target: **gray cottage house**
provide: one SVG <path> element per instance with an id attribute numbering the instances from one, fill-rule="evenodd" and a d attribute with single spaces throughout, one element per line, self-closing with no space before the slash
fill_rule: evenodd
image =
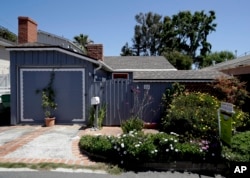
<path id="1" fill-rule="evenodd" d="M 159 122 L 161 118 L 161 98 L 166 88 L 170 88 L 173 82 L 178 82 L 198 86 L 211 82 L 217 77 L 224 74 L 220 72 L 207 70 L 208 71 L 179 71 L 172 66 L 164 57 L 158 56 L 144 57 L 146 56 L 108 57 L 103 57 L 103 46 L 100 44 L 92 44 L 87 46 L 88 55 L 87 56 L 76 50 L 57 44 L 45 44 L 36 42 L 37 36 L 36 24 L 30 18 L 21 18 L 22 23 L 19 23 L 19 38 L 23 40 L 16 46 L 6 47 L 10 52 L 11 94 L 11 125 L 22 124 L 40 124 L 44 122 L 44 115 L 41 106 L 41 95 L 36 91 L 46 86 L 50 80 L 50 76 L 52 72 L 55 74 L 54 85 L 58 107 L 55 114 L 57 124 L 65 124 L 84 123 L 88 122 L 90 108 L 92 107 L 91 102 L 92 98 L 98 96 L 100 99 L 100 106 L 106 105 L 106 117 L 103 123 L 105 125 L 120 125 L 121 121 L 128 119 L 133 115 L 138 114 L 144 121 L 151 122 Z M 24 36 L 29 30 L 29 35 Z"/>

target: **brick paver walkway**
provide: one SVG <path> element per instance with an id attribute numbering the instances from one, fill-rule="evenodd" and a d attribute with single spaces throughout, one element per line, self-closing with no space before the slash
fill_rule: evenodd
<path id="1" fill-rule="evenodd" d="M 75 157 L 75 159 L 61 159 L 57 158 L 51 159 L 38 158 L 40 159 L 34 158 L 6 158 L 5 156 L 21 147 L 30 142 L 39 136 L 53 128 L 51 127 L 36 127 L 34 131 L 30 132 L 19 137 L 5 144 L 0 146 L 0 162 L 4 163 L 8 162 L 13 163 L 48 163 L 62 163 L 72 165 L 82 165 L 86 166 L 95 165 L 96 163 L 89 160 L 87 156 L 83 155 L 80 151 L 78 145 L 80 136 L 82 136 L 85 132 L 89 132 L 86 130 L 80 130 L 78 135 L 79 137 L 75 139 L 72 140 L 72 152 Z M 20 127 L 26 127 L 24 126 L 14 126 L 10 127 L 0 127 L 0 133 L 9 129 L 14 129 Z"/>
<path id="2" fill-rule="evenodd" d="M 43 158 L 8 158 L 5 156 L 22 147 L 43 134 L 50 131 L 54 127 L 29 126 L 13 126 L 9 127 L 0 127 L 0 133 L 11 129 L 17 129 L 20 127 L 28 127 L 28 129 L 31 127 L 33 131 L 29 132 L 26 133 L 21 136 L 2 145 L 0 145 L 0 162 L 5 163 L 7 162 L 16 163 L 62 163 L 72 165 L 79 165 L 88 166 L 95 165 L 96 163 L 92 161 L 85 155 L 81 153 L 78 145 L 80 140 L 81 136 L 88 134 L 89 135 L 113 135 L 115 136 L 122 133 L 122 131 L 120 127 L 104 127 L 100 130 L 94 130 L 90 128 L 86 129 L 81 129 L 81 126 L 66 126 L 69 127 L 77 127 L 73 129 L 75 129 L 79 130 L 79 131 L 76 137 L 72 139 L 71 143 L 72 145 L 72 154 L 74 155 L 74 159 L 67 159 L 51 158 L 47 159 Z M 145 132 L 154 132 L 156 131 L 152 131 L 148 130 Z M 61 127 L 56 125 L 55 127 Z M 60 146 L 62 145 L 57 145 Z"/>

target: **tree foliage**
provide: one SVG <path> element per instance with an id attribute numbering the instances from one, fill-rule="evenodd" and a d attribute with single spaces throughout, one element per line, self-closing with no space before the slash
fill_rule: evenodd
<path id="1" fill-rule="evenodd" d="M 216 52 L 210 53 L 205 56 L 203 60 L 200 64 L 201 67 L 205 67 L 209 66 L 213 64 L 213 60 L 215 63 L 219 63 L 227 60 L 231 60 L 235 58 L 235 54 L 234 56 L 233 52 L 227 51 L 219 51 L 221 52 Z"/>
<path id="2" fill-rule="evenodd" d="M 2 38 L 8 40 L 12 42 L 17 42 L 17 35 L 9 31 L 7 28 L 0 26 L 0 38 Z"/>
<path id="3" fill-rule="evenodd" d="M 91 44 L 89 43 L 93 43 L 93 42 L 91 39 L 90 40 L 88 35 L 80 34 L 79 36 L 75 36 L 74 39 L 74 43 L 75 43 L 80 46 L 80 47 L 85 55 L 86 53 L 87 55 L 86 45 Z"/>
<path id="4" fill-rule="evenodd" d="M 189 55 L 184 54 L 177 51 L 171 51 L 163 53 L 163 56 L 175 67 L 179 70 L 187 70 L 191 69 L 191 65 L 193 60 L 192 59 Z"/>
<path id="5" fill-rule="evenodd" d="M 215 31 L 216 25 L 213 21 L 216 19 L 215 12 L 211 11 L 207 14 L 203 11 L 197 11 L 192 14 L 190 11 L 182 11 L 177 14 L 171 17 L 167 16 L 163 17 L 159 14 L 150 12 L 144 14 L 140 13 L 135 16 L 136 24 L 134 28 L 134 36 L 132 39 L 132 47 L 128 47 L 127 42 L 122 49 L 131 49 L 130 50 L 131 53 L 127 53 L 123 50 L 122 51 L 121 55 L 129 55 L 144 56 L 153 56 L 162 55 L 162 53 L 176 51 L 184 55 L 190 56 L 194 62 L 200 63 L 205 56 L 210 52 L 212 46 L 207 40 L 208 35 L 212 32 Z"/>
<path id="6" fill-rule="evenodd" d="M 215 90 L 216 94 L 215 94 L 217 98 L 221 99 L 220 100 L 234 104 L 236 107 L 240 107 L 245 103 L 245 99 L 248 98 L 249 98 L 249 93 L 246 89 L 246 82 L 241 82 L 238 78 L 234 77 L 230 78 L 224 77 L 220 77 L 216 79 L 213 86 Z"/>

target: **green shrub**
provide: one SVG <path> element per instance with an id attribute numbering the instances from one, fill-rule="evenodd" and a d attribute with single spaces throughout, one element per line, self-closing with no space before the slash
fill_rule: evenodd
<path id="1" fill-rule="evenodd" d="M 85 150 L 89 152 L 94 154 L 103 155 L 105 156 L 111 154 L 112 147 L 112 143 L 110 141 L 109 137 L 105 136 L 95 136 L 85 135 L 81 137 L 79 145 L 80 145 L 80 148 Z"/>
<path id="2" fill-rule="evenodd" d="M 207 94 L 197 92 L 199 93 L 190 93 L 185 95 L 181 95 L 173 99 L 169 109 L 166 116 L 163 118 L 162 123 L 163 129 L 167 132 L 175 132 L 179 134 L 184 135 L 189 138 L 198 138 L 211 135 L 216 135 L 218 132 L 217 111 L 219 107 L 219 101 L 214 97 Z"/>
<path id="3" fill-rule="evenodd" d="M 129 133 L 120 135 L 119 137 L 109 136 L 83 136 L 80 141 L 80 147 L 85 150 L 91 153 L 101 155 L 110 159 L 108 161 L 128 164 L 132 163 L 155 162 L 168 162 L 180 160 L 183 161 L 193 161 L 202 160 L 206 154 L 202 149 L 198 142 L 181 142 L 176 135 L 170 135 L 165 133 L 149 134 L 145 134 L 142 132 L 130 131 Z"/>
<path id="4" fill-rule="evenodd" d="M 136 117 L 134 118 L 134 117 L 127 120 L 122 122 L 121 127 L 123 131 L 123 133 L 129 133 L 131 131 L 140 131 L 142 130 L 144 126 L 144 122 L 140 119 Z"/>
<path id="5" fill-rule="evenodd" d="M 106 115 L 106 105 L 102 105 L 98 111 L 98 116 L 97 127 L 100 128 L 101 128 Z M 94 127 L 95 125 L 95 110 L 94 106 L 91 106 L 89 110 L 88 126 L 90 127 Z"/>
<path id="6" fill-rule="evenodd" d="M 99 110 L 98 115 L 98 120 L 97 124 L 98 128 L 101 128 L 104 120 L 106 116 L 106 105 L 102 105 Z"/>
<path id="7" fill-rule="evenodd" d="M 225 159 L 230 161 L 237 162 L 250 162 L 250 141 L 249 143 L 250 137 L 250 131 L 245 132 L 239 133 L 233 136 L 231 142 L 231 148 L 227 147 L 228 146 L 223 146 L 223 148 L 222 152 Z"/>
<path id="8" fill-rule="evenodd" d="M 89 109 L 88 125 L 90 127 L 94 127 L 95 114 L 95 110 L 93 104 Z"/>

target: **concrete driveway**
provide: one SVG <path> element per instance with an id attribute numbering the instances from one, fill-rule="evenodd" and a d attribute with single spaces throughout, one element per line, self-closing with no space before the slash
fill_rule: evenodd
<path id="1" fill-rule="evenodd" d="M 81 154 L 78 145 L 79 140 L 84 131 L 80 125 L 57 125 L 53 127 L 29 126 L 20 126 L 0 127 L 0 162 L 17 162 L 32 163 L 49 162 L 70 164 L 87 165 L 91 165 L 96 163 L 90 161 L 87 157 Z"/>

